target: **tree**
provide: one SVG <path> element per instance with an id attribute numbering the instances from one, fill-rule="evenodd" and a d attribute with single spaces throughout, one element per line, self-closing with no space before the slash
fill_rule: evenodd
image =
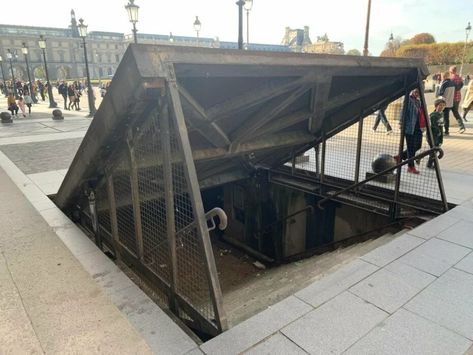
<path id="1" fill-rule="evenodd" d="M 351 49 L 347 51 L 346 54 L 347 55 L 359 56 L 363 55 L 361 53 L 358 49 Z"/>
<path id="2" fill-rule="evenodd" d="M 409 40 L 409 44 L 415 45 L 420 44 L 429 44 L 436 43 L 435 38 L 429 33 L 421 33 L 417 34 Z"/>

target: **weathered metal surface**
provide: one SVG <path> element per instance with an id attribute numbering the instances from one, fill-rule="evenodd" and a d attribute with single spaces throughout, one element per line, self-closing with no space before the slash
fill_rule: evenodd
<path id="1" fill-rule="evenodd" d="M 97 206 L 98 212 L 104 214 L 109 209 L 110 233 L 115 251 L 124 261 L 130 261 L 144 277 L 151 280 L 163 293 L 163 300 L 185 321 L 212 335 L 227 329 L 227 322 L 200 190 L 251 177 L 258 170 L 280 167 L 303 151 L 321 144 L 320 191 L 324 190 L 326 140 L 352 125 L 368 114 L 403 95 L 406 90 L 417 85 L 419 71 L 421 76 L 428 74 L 424 64 L 416 60 L 402 59 L 219 50 L 170 46 L 130 45 L 118 69 L 112 84 L 85 137 L 56 196 L 56 203 L 65 210 L 81 204 L 84 186 L 91 181 L 108 193 L 108 202 Z"/>
<path id="2" fill-rule="evenodd" d="M 259 52 L 191 48 L 172 46 L 130 45 L 118 69 L 113 82 L 80 148 L 58 193 L 56 201 L 60 207 L 67 207 L 81 183 L 100 172 L 102 164 L 113 150 L 114 146 L 123 142 L 125 128 L 142 119 L 157 102 L 155 92 L 163 89 L 166 80 L 165 67 L 170 62 L 174 67 L 177 85 L 181 98 L 192 151 L 205 151 L 212 148 L 221 148 L 218 157 L 224 160 L 235 154 L 247 160 L 246 156 L 253 152 L 251 164 L 265 165 L 279 163 L 286 153 L 304 146 L 307 142 L 292 142 L 278 153 L 280 160 L 272 154 L 270 159 L 259 151 L 268 149 L 268 145 L 248 147 L 250 137 L 265 137 L 270 133 L 282 134 L 296 130 L 319 139 L 323 135 L 334 135 L 339 127 L 353 123 L 353 117 L 358 116 L 360 105 L 364 110 L 375 109 L 382 101 L 391 101 L 404 86 L 404 78 L 410 86 L 416 82 L 418 67 L 422 75 L 427 75 L 427 69 L 421 61 L 408 59 Z M 203 172 L 197 170 L 198 177 Z"/>

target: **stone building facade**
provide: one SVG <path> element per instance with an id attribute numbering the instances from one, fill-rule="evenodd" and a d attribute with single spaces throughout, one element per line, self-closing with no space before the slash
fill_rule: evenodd
<path id="1" fill-rule="evenodd" d="M 16 80 L 27 80 L 25 59 L 21 51 L 24 42 L 29 50 L 28 58 L 32 79 L 45 79 L 42 51 L 38 45 L 39 36 L 43 35 L 47 42 L 46 54 L 50 81 L 69 79 L 82 79 L 86 77 L 84 54 L 82 40 L 79 35 L 75 14 L 72 9 L 69 28 L 59 28 L 6 25 L 0 24 L 0 54 L 3 59 L 3 67 L 6 81 L 11 78 L 10 64 L 6 57 L 9 49 L 13 54 L 12 66 Z M 129 43 L 133 42 L 133 35 L 115 32 L 90 31 L 86 39 L 90 74 L 92 79 L 108 79 L 112 77 Z M 138 33 L 138 42 L 142 43 L 209 47 L 210 48 L 237 49 L 237 42 L 232 42 L 221 41 L 217 38 L 200 38 L 185 36 L 175 36 L 171 33 L 167 35 Z M 245 49 L 252 50 L 288 52 L 302 52 L 311 45 L 308 26 L 303 29 L 293 29 L 287 28 L 281 45 L 265 44 L 245 44 Z"/>

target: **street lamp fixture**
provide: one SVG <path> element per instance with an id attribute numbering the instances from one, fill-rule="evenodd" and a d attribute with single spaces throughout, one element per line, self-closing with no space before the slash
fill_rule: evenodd
<path id="1" fill-rule="evenodd" d="M 201 29 L 201 25 L 202 26 L 200 21 L 197 15 L 196 18 L 193 24 L 194 30 L 196 31 L 197 37 L 197 45 L 199 42 L 199 33 Z"/>
<path id="2" fill-rule="evenodd" d="M 137 40 L 137 33 L 136 24 L 138 21 L 139 6 L 135 4 L 134 5 L 134 0 L 129 0 L 129 2 L 125 7 L 128 13 L 129 20 L 133 25 L 133 29 L 132 29 L 134 37 L 134 43 L 138 43 Z"/>
<path id="3" fill-rule="evenodd" d="M 21 49 L 25 59 L 26 64 L 27 74 L 29 82 L 29 86 L 30 96 L 35 104 L 37 101 L 35 94 L 34 96 L 33 90 L 30 72 L 28 57 L 28 47 L 27 47 L 25 42 L 22 43 L 23 47 Z"/>
<path id="4" fill-rule="evenodd" d="M 1 55 L 0 57 L 0 66 L 2 75 L 3 83 L 4 86 L 3 87 L 5 97 L 7 97 L 8 96 L 7 91 L 7 86 L 6 82 L 5 77 L 3 66 L 3 59 Z"/>
<path id="5" fill-rule="evenodd" d="M 89 112 L 89 117 L 93 117 L 96 111 L 95 107 L 94 98 L 93 92 L 90 79 L 90 74 L 88 62 L 88 58 L 85 38 L 86 38 L 88 33 L 87 29 L 88 25 L 84 24 L 84 19 L 80 18 L 78 27 L 79 35 L 83 41 L 84 57 L 86 69 L 87 85 L 88 96 Z"/>
<path id="6" fill-rule="evenodd" d="M 51 84 L 50 85 L 48 70 L 46 58 L 46 41 L 43 36 L 44 35 L 41 35 L 39 40 L 38 41 L 38 45 L 42 51 L 43 55 L 44 66 L 45 68 L 46 81 L 48 89 L 48 93 L 49 103 L 50 103 L 49 108 L 56 108 L 58 104 L 54 101 Z"/>
<path id="7" fill-rule="evenodd" d="M 82 38 L 83 42 L 84 55 L 85 61 L 87 80 L 88 101 L 89 109 L 89 113 L 88 117 L 93 117 L 96 112 L 95 104 L 95 100 L 91 83 L 90 78 L 90 74 L 89 70 L 87 54 L 86 43 L 85 39 L 87 35 L 87 28 L 88 26 L 84 24 L 84 21 L 81 17 L 79 20 L 78 31 L 79 29 L 79 36 Z"/>
<path id="8" fill-rule="evenodd" d="M 238 49 L 242 50 L 243 48 L 243 6 L 245 5 L 245 1 L 243 0 L 239 0 L 235 3 L 238 7 L 239 14 L 238 31 Z"/>
<path id="9" fill-rule="evenodd" d="M 16 81 L 14 76 L 14 72 L 13 68 L 12 61 L 14 55 L 9 48 L 8 50 L 7 48 L 7 58 L 9 61 L 11 71 L 12 83 L 13 88 L 15 97 L 18 98 L 17 88 L 16 85 Z"/>
<path id="10" fill-rule="evenodd" d="M 466 29 L 465 27 L 465 31 L 466 37 L 464 47 L 462 59 L 462 62 L 460 70 L 460 78 L 462 75 L 462 73 L 464 62 L 466 51 L 467 44 L 468 42 L 468 38 L 472 28 L 470 22 L 468 22 Z"/>
<path id="11" fill-rule="evenodd" d="M 367 17 L 366 25 L 365 30 L 365 39 L 364 43 L 363 56 L 368 56 L 369 51 L 368 50 L 369 32 L 370 19 L 371 5 L 371 0 L 368 0 Z"/>
<path id="12" fill-rule="evenodd" d="M 247 49 L 249 46 L 249 13 L 252 8 L 253 4 L 253 0 L 245 0 L 244 9 L 246 10 L 247 20 L 247 39 L 246 44 L 247 42 Z"/>

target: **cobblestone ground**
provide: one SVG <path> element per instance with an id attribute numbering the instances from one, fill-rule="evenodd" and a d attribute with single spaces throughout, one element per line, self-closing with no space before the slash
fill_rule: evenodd
<path id="1" fill-rule="evenodd" d="M 35 173 L 53 170 L 67 169 L 69 166 L 83 138 L 77 138 L 75 139 L 69 139 L 54 141 L 39 142 L 22 144 L 5 145 L 0 147 L 0 150 L 21 170 L 26 174 L 30 174 Z"/>

